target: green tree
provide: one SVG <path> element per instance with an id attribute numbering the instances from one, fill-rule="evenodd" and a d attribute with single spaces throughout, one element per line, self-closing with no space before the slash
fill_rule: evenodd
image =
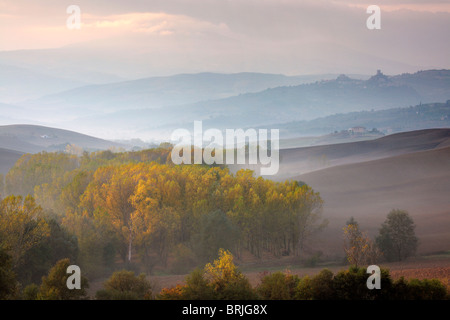
<path id="1" fill-rule="evenodd" d="M 143 273 L 136 277 L 133 271 L 122 270 L 114 272 L 108 280 L 104 284 L 104 289 L 96 292 L 96 298 L 99 300 L 150 300 L 152 295 L 151 285 Z"/>
<path id="2" fill-rule="evenodd" d="M 12 258 L 7 252 L 4 247 L 0 245 L 0 300 L 13 299 L 17 292 L 17 287 L 16 276 L 13 270 Z"/>
<path id="3" fill-rule="evenodd" d="M 39 243 L 26 252 L 16 268 L 18 280 L 23 285 L 31 283 L 39 283 L 41 279 L 56 262 L 64 258 L 68 258 L 72 261 L 76 261 L 78 254 L 78 242 L 76 237 L 70 233 L 54 219 L 46 219 L 49 229 L 49 236 L 40 241 Z"/>
<path id="4" fill-rule="evenodd" d="M 327 269 L 323 269 L 320 273 L 314 276 L 311 281 L 311 289 L 312 299 L 317 300 L 329 300 L 335 298 L 333 286 L 333 280 L 334 276 L 332 272 Z"/>
<path id="5" fill-rule="evenodd" d="M 297 288 L 295 295 L 295 299 L 300 300 L 311 300 L 313 299 L 311 277 L 307 275 L 300 279 Z"/>
<path id="6" fill-rule="evenodd" d="M 377 262 L 380 258 L 381 254 L 376 244 L 370 239 L 366 233 L 361 231 L 357 222 L 353 218 L 348 221 L 346 226 L 343 228 L 345 241 L 344 242 L 344 250 L 346 254 L 348 262 L 352 265 L 356 267 L 368 264 L 372 264 Z"/>
<path id="7" fill-rule="evenodd" d="M 69 289 L 67 286 L 67 280 L 70 275 L 67 271 L 67 269 L 70 265 L 70 261 L 67 257 L 57 262 L 49 271 L 48 276 L 44 276 L 42 279 L 42 283 L 39 289 L 39 292 L 37 296 L 38 300 L 78 300 L 87 298 L 87 294 L 86 290 L 89 286 L 87 278 L 81 275 L 81 289 Z"/>
<path id="8" fill-rule="evenodd" d="M 33 283 L 24 288 L 22 295 L 22 299 L 25 300 L 37 300 L 38 298 L 39 290 L 39 286 Z"/>
<path id="9" fill-rule="evenodd" d="M 115 243 L 118 242 L 115 238 L 115 234 L 107 224 L 100 218 L 96 219 L 90 217 L 85 213 L 81 214 L 68 211 L 62 221 L 62 226 L 66 228 L 70 233 L 76 235 L 78 246 L 78 251 L 77 260 L 85 275 L 91 280 L 102 275 L 106 272 L 113 266 L 115 255 Z"/>
<path id="10" fill-rule="evenodd" d="M 262 278 L 260 283 L 257 288 L 257 292 L 261 297 L 262 299 L 273 300 L 290 300 L 294 299 L 295 294 L 298 284 L 300 280 L 297 275 L 292 275 L 288 273 L 278 272 L 272 273 L 274 274 L 267 275 Z"/>
<path id="11" fill-rule="evenodd" d="M 196 269 L 190 273 L 186 278 L 186 285 L 183 290 L 183 298 L 187 300 L 212 300 L 218 298 L 214 291 L 213 287 L 205 277 L 205 271 L 201 269 Z"/>
<path id="12" fill-rule="evenodd" d="M 415 254 L 418 246 L 418 239 L 415 234 L 415 225 L 413 220 L 407 211 L 395 209 L 390 212 L 382 225 L 377 238 L 376 239 L 376 243 L 388 261 L 401 261 Z"/>
<path id="13" fill-rule="evenodd" d="M 332 272 L 327 269 L 323 269 L 320 273 L 312 277 L 308 276 L 303 277 L 299 282 L 295 294 L 295 299 L 304 300 L 330 300 L 336 298 L 334 284 L 334 276 Z"/>
<path id="14" fill-rule="evenodd" d="M 439 280 L 435 279 L 425 279 L 421 280 L 417 279 L 410 279 L 407 284 L 407 289 L 403 296 L 398 297 L 399 299 L 418 300 L 443 300 L 447 298 L 447 289 Z M 394 283 L 394 288 L 400 287 L 399 286 L 398 282 Z"/>
<path id="15" fill-rule="evenodd" d="M 228 250 L 232 249 L 238 234 L 235 227 L 225 213 L 221 210 L 216 210 L 208 214 L 204 215 L 200 218 L 200 231 L 193 238 L 193 246 L 197 255 L 201 261 L 210 261 L 216 257 L 219 250 L 221 248 Z"/>

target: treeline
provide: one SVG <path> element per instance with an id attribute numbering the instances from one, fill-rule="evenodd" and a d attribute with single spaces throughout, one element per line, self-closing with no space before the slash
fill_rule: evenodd
<path id="1" fill-rule="evenodd" d="M 132 271 L 123 270 L 114 272 L 103 284 L 103 288 L 97 291 L 94 296 L 89 297 L 86 290 L 89 286 L 87 279 L 82 277 L 80 290 L 70 290 L 65 286 L 68 276 L 65 271 L 70 264 L 69 259 L 64 259 L 58 262 L 43 279 L 40 286 L 34 285 L 27 286 L 22 292 L 16 294 L 16 298 L 28 300 L 62 300 L 85 299 L 110 300 L 258 300 L 411 300 L 448 300 L 450 296 L 445 286 L 438 279 L 427 279 L 421 280 L 415 279 L 405 280 L 403 277 L 397 280 L 392 280 L 388 269 L 381 269 L 380 280 L 380 289 L 368 289 L 367 284 L 368 275 L 365 268 L 353 266 L 346 270 L 342 270 L 334 274 L 329 269 L 324 269 L 314 276 L 307 276 L 300 277 L 287 272 L 279 272 L 262 274 L 258 283 L 254 288 L 248 279 L 233 263 L 233 255 L 228 251 L 220 249 L 218 258 L 211 263 L 207 263 L 203 268 L 197 268 L 186 277 L 185 283 L 160 290 L 143 274 L 137 275 Z"/>
<path id="2" fill-rule="evenodd" d="M 444 285 L 438 279 L 429 279 L 421 280 L 415 279 L 405 280 L 403 277 L 395 281 L 391 277 L 388 269 L 381 269 L 381 289 L 368 289 L 367 284 L 368 275 L 365 268 L 353 266 L 334 274 L 329 269 L 324 269 L 316 275 L 300 277 L 287 272 L 278 272 L 262 275 L 258 284 L 254 289 L 250 284 L 249 280 L 234 266 L 232 253 L 221 250 L 219 254 L 219 258 L 212 263 L 207 264 L 203 269 L 197 269 L 187 276 L 185 284 L 163 289 L 156 297 L 157 299 L 170 300 L 232 300 L 236 299 L 245 300 L 250 299 L 277 300 L 442 300 L 450 298 L 449 293 Z"/>
<path id="3" fill-rule="evenodd" d="M 265 251 L 277 256 L 286 255 L 298 255 L 311 235 L 321 230 L 327 223 L 320 218 L 322 202 L 319 195 L 306 185 L 294 181 L 276 182 L 254 177 L 251 171 L 240 171 L 233 175 L 226 167 L 199 165 L 172 165 L 170 159 L 170 147 L 164 147 L 137 152 L 114 153 L 107 151 L 76 156 L 62 153 L 42 153 L 23 156 L 5 177 L 5 197 L 2 202 L 0 219 L 13 219 L 18 216 L 8 213 L 21 211 L 31 222 L 27 227 L 37 236 L 26 246 L 14 242 L 9 235 L 15 232 L 9 223 L 0 232 L 0 239 L 6 250 L 12 254 L 16 271 L 19 265 L 25 266 L 19 276 L 25 284 L 34 281 L 58 259 L 69 258 L 81 267 L 84 275 L 94 278 L 123 266 L 129 269 L 142 270 L 149 274 L 157 266 L 176 273 L 184 273 L 217 256 L 218 248 L 228 248 L 239 258 L 245 250 L 258 257 Z M 36 249 L 51 252 L 52 257 L 38 252 L 31 254 Z M 19 220 L 16 224 L 17 231 L 23 226 Z"/>

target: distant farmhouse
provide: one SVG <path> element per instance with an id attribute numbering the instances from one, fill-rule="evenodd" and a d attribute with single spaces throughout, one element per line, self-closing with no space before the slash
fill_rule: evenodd
<path id="1" fill-rule="evenodd" d="M 366 128 L 361 126 L 354 126 L 356 127 L 352 127 L 348 129 L 348 132 L 352 134 L 362 134 L 367 132 Z"/>

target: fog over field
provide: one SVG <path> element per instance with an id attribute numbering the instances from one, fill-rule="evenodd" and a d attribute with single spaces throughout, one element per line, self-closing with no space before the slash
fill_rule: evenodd
<path id="1" fill-rule="evenodd" d="M 419 291 L 425 296 L 430 290 L 437 298 L 449 297 L 450 203 L 450 2 L 438 0 L 378 0 L 376 4 L 358 0 L 264 0 L 79 1 L 71 3 L 49 0 L 0 0 L 0 263 L 0 299 L 86 299 L 86 292 L 54 288 L 51 280 L 70 264 L 80 266 L 83 276 L 94 284 L 88 293 L 92 299 L 189 299 L 190 287 L 159 288 L 162 282 L 175 286 L 183 274 L 203 285 L 200 298 L 213 300 L 274 298 L 269 295 L 290 288 L 284 299 L 314 299 L 327 295 L 305 295 L 310 282 L 283 273 L 284 289 L 263 289 L 281 281 L 263 277 L 267 270 L 296 269 L 297 274 L 315 274 L 319 267 L 330 266 L 333 272 L 350 265 L 360 267 L 371 264 L 392 266 L 400 279 L 403 262 L 421 269 L 428 256 L 443 260 L 437 276 L 445 282 L 439 290 L 426 281 Z M 222 293 L 217 268 L 225 262 L 237 281 Z M 115 276 L 138 283 L 139 290 L 122 292 L 114 287 Z M 372 294 L 368 299 L 400 297 L 395 293 Z M 251 282 L 234 269 L 233 261 L 250 275 Z M 411 298 L 420 285 L 412 283 L 410 291 Z M 334 292 L 332 298 L 341 299 L 343 292 Z M 158 276 L 161 283 L 145 282 Z"/>

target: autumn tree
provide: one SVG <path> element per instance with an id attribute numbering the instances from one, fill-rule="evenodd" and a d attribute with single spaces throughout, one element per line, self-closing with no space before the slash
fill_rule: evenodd
<path id="1" fill-rule="evenodd" d="M 256 297 L 255 293 L 252 288 L 249 281 L 234 264 L 232 254 L 228 251 L 221 249 L 219 251 L 219 257 L 212 263 L 208 263 L 205 267 L 206 278 L 209 280 L 218 298 L 222 300 L 249 299 L 255 299 Z"/>
<path id="2" fill-rule="evenodd" d="M 109 224 L 115 231 L 116 235 L 120 241 L 119 251 L 123 260 L 130 262 L 131 260 L 133 236 L 134 236 L 131 214 L 135 211 L 129 198 L 133 195 L 136 184 L 136 178 L 131 171 L 139 169 L 128 164 L 128 166 L 110 167 L 99 168 L 95 173 L 92 182 L 90 183 L 81 197 L 80 205 L 80 209 L 95 219 L 100 219 L 104 222 Z"/>
<path id="3" fill-rule="evenodd" d="M 66 172 L 73 170 L 79 166 L 78 157 L 61 153 L 52 153 L 42 152 L 35 154 L 26 154 L 21 157 L 9 171 L 6 176 L 6 190 L 7 194 L 12 194 L 25 196 L 29 194 L 33 196 L 35 187 L 46 184 L 53 184 L 62 178 Z"/>
<path id="4" fill-rule="evenodd" d="M 162 146 L 158 148 L 134 152 L 113 152 L 109 150 L 89 153 L 84 152 L 79 156 L 60 153 L 43 153 L 23 156 L 6 176 L 6 188 L 8 192 L 27 193 L 34 194 L 37 203 L 60 219 L 64 227 L 77 237 L 80 263 L 89 275 L 100 274 L 105 264 L 113 264 L 116 252 L 127 263 L 133 262 L 137 256 L 148 273 L 158 264 L 165 267 L 169 261 L 192 261 L 192 265 L 214 257 L 219 246 L 230 250 L 239 258 L 245 250 L 260 258 L 265 251 L 277 256 L 301 254 L 309 244 L 314 235 L 325 227 L 326 221 L 321 218 L 322 201 L 319 194 L 306 185 L 295 181 L 276 182 L 258 177 L 250 170 L 241 170 L 232 174 L 228 168 L 220 166 L 197 165 L 175 166 L 170 161 L 170 147 Z M 183 255 L 182 260 L 175 257 L 180 251 Z M 176 255 L 173 260 L 169 259 L 170 255 Z M 96 271 L 94 265 L 100 266 Z"/>
<path id="5" fill-rule="evenodd" d="M 238 300 L 257 299 L 258 297 L 256 293 L 251 286 L 248 279 L 237 268 L 234 263 L 232 254 L 228 251 L 220 249 L 218 258 L 211 263 L 209 263 L 202 269 L 196 269 L 187 276 L 185 285 L 178 285 L 171 288 L 163 289 L 156 298 L 163 300 L 193 300 L 197 299 L 202 300 Z"/>
<path id="6" fill-rule="evenodd" d="M 49 227 L 47 223 L 43 218 L 43 212 L 41 207 L 37 205 L 32 197 L 28 196 L 24 199 L 20 196 L 14 196 L 12 195 L 2 200 L 0 204 L 0 241 L 9 251 L 12 257 L 13 266 L 17 267 L 25 253 L 49 235 Z"/>
<path id="7" fill-rule="evenodd" d="M 344 233 L 344 250 L 346 254 L 348 262 L 352 265 L 356 267 L 367 264 L 371 264 L 376 262 L 380 257 L 381 253 L 374 242 L 373 242 L 365 232 L 360 231 L 359 226 L 355 220 L 351 220 L 343 229 Z"/>

